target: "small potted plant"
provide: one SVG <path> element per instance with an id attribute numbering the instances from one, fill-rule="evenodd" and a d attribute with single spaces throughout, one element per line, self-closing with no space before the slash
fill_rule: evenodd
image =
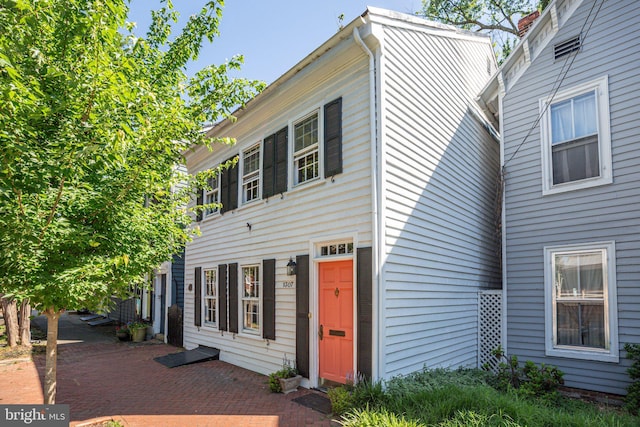
<path id="1" fill-rule="evenodd" d="M 133 342 L 141 342 L 145 340 L 146 334 L 147 324 L 139 321 L 134 321 L 127 324 Z"/>
<path id="2" fill-rule="evenodd" d="M 130 338 L 130 332 L 127 325 L 119 325 L 121 326 L 116 326 L 116 334 L 117 338 L 121 341 L 128 341 Z"/>
<path id="3" fill-rule="evenodd" d="M 287 359 L 286 355 L 284 356 L 282 368 L 277 371 L 270 374 L 269 377 L 269 387 L 272 392 L 281 392 L 285 394 L 295 391 L 300 384 L 302 376 L 298 374 L 294 361 Z"/>

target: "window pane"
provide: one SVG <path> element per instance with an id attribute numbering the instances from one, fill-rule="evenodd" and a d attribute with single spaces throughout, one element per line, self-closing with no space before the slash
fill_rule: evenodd
<path id="1" fill-rule="evenodd" d="M 575 254 L 559 254 L 555 256 L 555 281 L 557 297 L 562 298 L 603 298 L 604 294 L 603 289 L 603 261 L 601 252 L 591 252 L 593 253 Z"/>
<path id="2" fill-rule="evenodd" d="M 245 152 L 243 170 L 245 175 L 258 170 L 260 163 L 260 147 L 256 146 Z"/>
<path id="3" fill-rule="evenodd" d="M 258 302 L 254 301 L 244 301 L 243 307 L 244 319 L 244 328 L 247 329 L 259 330 L 259 306 Z"/>
<path id="4" fill-rule="evenodd" d="M 298 151 L 318 143 L 318 117 L 316 113 L 314 115 L 295 125 L 294 128 L 294 151 Z"/>
<path id="5" fill-rule="evenodd" d="M 257 277 L 257 267 L 249 267 L 243 269 L 244 281 L 244 297 L 258 297 L 259 293 Z"/>
<path id="6" fill-rule="evenodd" d="M 603 298 L 604 294 L 603 289 L 603 272 L 602 253 L 593 253 L 579 256 L 580 268 L 580 287 L 582 296 L 588 298 Z"/>
<path id="7" fill-rule="evenodd" d="M 579 283 L 577 261 L 578 256 L 568 255 L 556 255 L 556 275 L 555 279 L 557 292 L 558 297 L 565 297 L 578 296 L 579 287 Z"/>
<path id="8" fill-rule="evenodd" d="M 553 183 L 556 184 L 600 176 L 598 142 L 598 138 L 596 134 L 595 136 L 583 139 L 570 141 L 552 146 Z"/>
<path id="9" fill-rule="evenodd" d="M 564 101 L 554 104 L 550 107 L 551 116 L 552 138 L 552 144 L 572 139 L 574 138 L 572 119 L 572 109 L 571 100 Z"/>
<path id="10" fill-rule="evenodd" d="M 578 96 L 573 100 L 574 104 L 574 126 L 575 130 L 574 137 L 578 138 L 597 133 L 597 124 L 596 107 L 595 90 L 586 94 Z"/>
<path id="11" fill-rule="evenodd" d="M 600 303 L 567 303 L 557 302 L 557 344 L 562 345 L 581 346 L 599 348 L 605 348 L 604 313 L 604 306 Z"/>

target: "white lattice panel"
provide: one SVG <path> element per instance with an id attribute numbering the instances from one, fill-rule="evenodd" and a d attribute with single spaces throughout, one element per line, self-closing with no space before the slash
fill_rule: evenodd
<path id="1" fill-rule="evenodd" d="M 496 357 L 490 353 L 502 344 L 502 290 L 479 291 L 479 309 L 478 336 L 479 342 L 478 367 L 481 368 L 487 364 L 492 370 L 496 368 L 499 362 Z"/>

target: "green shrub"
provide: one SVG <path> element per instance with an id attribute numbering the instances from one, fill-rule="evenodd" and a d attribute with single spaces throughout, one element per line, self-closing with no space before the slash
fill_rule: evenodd
<path id="1" fill-rule="evenodd" d="M 438 424 L 438 427 L 487 427 L 491 426 L 510 427 L 522 427 L 520 423 L 515 422 L 510 416 L 502 413 L 498 413 L 489 415 L 477 413 L 478 412 L 463 410 L 465 411 L 457 411 L 454 417 Z"/>
<path id="2" fill-rule="evenodd" d="M 330 388 L 327 392 L 331 405 L 332 411 L 335 415 L 339 415 L 344 413 L 353 408 L 355 400 L 354 401 L 353 393 L 345 386 L 339 386 L 341 387 Z"/>
<path id="3" fill-rule="evenodd" d="M 527 361 L 522 370 L 524 377 L 524 381 L 522 381 L 518 392 L 527 397 L 538 397 L 554 401 L 557 397 L 557 388 L 564 383 L 563 377 L 564 373 L 555 367 L 542 364 L 538 368 L 532 361 Z"/>
<path id="4" fill-rule="evenodd" d="M 282 392 L 282 389 L 279 380 L 280 377 L 278 371 L 273 373 L 269 374 L 269 378 L 268 382 L 269 386 L 271 392 L 278 393 Z"/>
<path id="5" fill-rule="evenodd" d="M 337 422 L 344 427 L 426 427 L 425 425 L 414 420 L 408 420 L 403 417 L 390 412 L 383 408 L 374 410 L 367 407 L 363 409 L 355 409 L 345 415 Z"/>
<path id="6" fill-rule="evenodd" d="M 548 401 L 554 401 L 558 396 L 557 390 L 564 382 L 563 377 L 564 373 L 556 367 L 541 364 L 539 368 L 533 361 L 526 361 L 523 367 L 521 367 L 516 356 L 507 357 L 500 346 L 492 352 L 497 358 L 502 360 L 493 378 L 488 382 L 496 389 L 503 392 L 513 390 L 518 394 L 524 397 L 531 398 L 541 398 Z"/>
<path id="7" fill-rule="evenodd" d="M 353 402 L 355 407 L 362 408 L 368 405 L 376 407 L 384 403 L 384 394 L 383 387 L 381 382 L 374 382 L 368 379 L 362 378 L 353 386 L 351 392 L 353 396 Z"/>
<path id="8" fill-rule="evenodd" d="M 633 344 L 625 343 L 624 348 L 627 353 L 627 358 L 633 361 L 631 367 L 626 370 L 633 381 L 627 388 L 627 395 L 625 398 L 625 407 L 632 413 L 636 415 L 640 412 L 640 344 Z"/>

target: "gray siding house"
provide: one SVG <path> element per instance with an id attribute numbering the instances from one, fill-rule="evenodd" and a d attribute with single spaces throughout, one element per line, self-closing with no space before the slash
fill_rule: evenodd
<path id="1" fill-rule="evenodd" d="M 506 346 L 508 355 L 556 366 L 565 372 L 566 386 L 624 395 L 629 380 L 626 370 L 630 365 L 623 350 L 624 343 L 640 343 L 640 99 L 640 1 L 559 0 L 551 2 L 479 97 L 479 102 L 499 126 L 502 143 L 501 161 L 504 169 L 503 237 L 503 270 Z"/>
<path id="2" fill-rule="evenodd" d="M 494 178 L 499 168 L 499 146 L 473 99 L 497 69 L 489 38 L 391 11 L 369 8 L 263 91 L 236 114 L 238 120 L 225 120 L 208 131 L 209 137 L 235 137 L 236 145 L 216 145 L 212 151 L 201 146 L 186 154 L 188 173 L 207 172 L 229 159 L 238 159 L 235 166 L 210 179 L 210 185 L 197 195 L 196 202 L 219 202 L 223 205 L 205 210 L 195 221 L 202 234 L 187 244 L 185 258 L 184 345 L 188 350 L 201 345 L 219 348 L 221 360 L 265 374 L 280 369 L 284 359 L 295 360 L 307 386 L 316 387 L 328 381 L 344 383 L 358 373 L 381 379 L 430 367 L 476 366 L 478 355 L 478 291 L 501 286 L 493 217 Z"/>

